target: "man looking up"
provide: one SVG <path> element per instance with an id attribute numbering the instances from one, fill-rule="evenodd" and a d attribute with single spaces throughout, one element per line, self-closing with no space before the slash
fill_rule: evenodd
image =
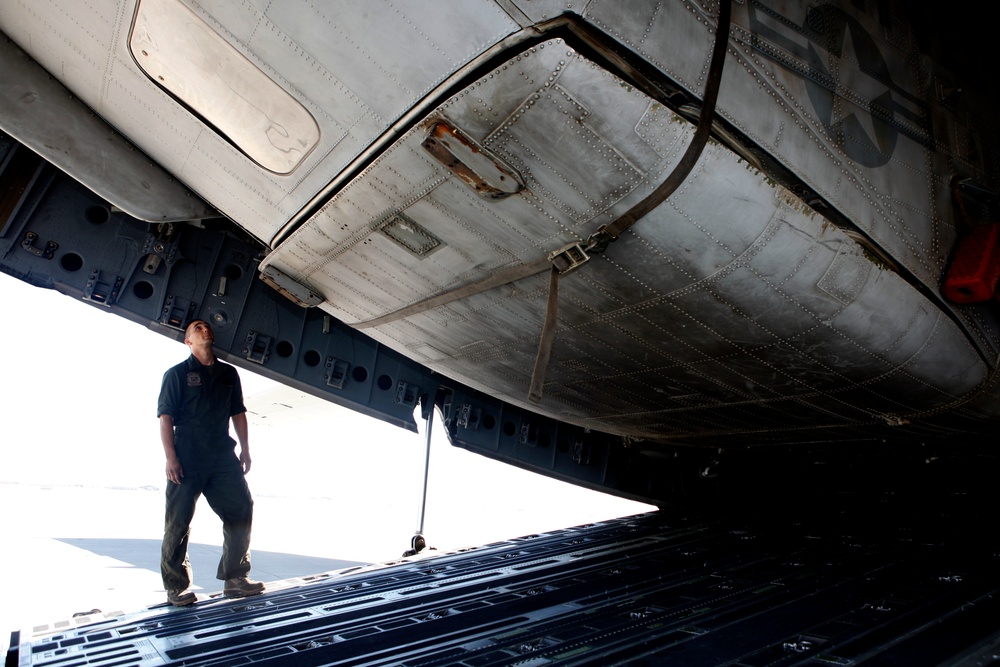
<path id="1" fill-rule="evenodd" d="M 223 593 L 226 597 L 244 597 L 261 593 L 265 585 L 247 578 L 251 567 L 249 550 L 253 503 L 245 478 L 251 467 L 247 421 L 240 380 L 235 368 L 217 359 L 213 351 L 214 336 L 211 326 L 203 320 L 195 320 L 187 326 L 184 343 L 192 350 L 189 358 L 165 372 L 158 401 L 161 440 L 165 452 L 167 481 L 164 537 L 161 549 L 161 575 L 169 604 L 186 607 L 198 599 L 190 589 L 193 571 L 187 554 L 191 523 L 198 498 L 203 494 L 223 523 L 223 550 L 216 577 L 225 581 Z M 239 442 L 240 456 L 235 455 L 235 442 L 229 434 L 230 419 Z"/>

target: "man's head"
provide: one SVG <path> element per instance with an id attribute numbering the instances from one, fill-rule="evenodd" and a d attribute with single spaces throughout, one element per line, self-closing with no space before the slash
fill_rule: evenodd
<path id="1" fill-rule="evenodd" d="M 210 345 L 214 342 L 214 333 L 211 327 L 206 321 L 198 319 L 191 322 L 186 329 L 184 343 L 193 347 L 195 346 Z"/>

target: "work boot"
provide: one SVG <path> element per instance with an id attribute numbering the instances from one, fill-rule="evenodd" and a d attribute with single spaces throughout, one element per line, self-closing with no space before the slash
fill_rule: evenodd
<path id="1" fill-rule="evenodd" d="M 239 598 L 257 595 L 263 592 L 265 587 L 262 582 L 253 581 L 245 577 L 227 578 L 225 581 L 223 593 L 226 598 Z"/>
<path id="2" fill-rule="evenodd" d="M 172 589 L 167 591 L 167 599 L 170 604 L 176 606 L 189 606 L 197 601 L 197 596 L 189 590 L 181 589 Z"/>

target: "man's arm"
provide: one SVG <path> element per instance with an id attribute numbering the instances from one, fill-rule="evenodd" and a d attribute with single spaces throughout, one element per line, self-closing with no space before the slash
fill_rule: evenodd
<path id="1" fill-rule="evenodd" d="M 177 456 L 174 445 L 174 421 L 172 416 L 168 414 L 161 414 L 159 418 L 160 422 L 160 436 L 166 458 L 166 476 L 169 481 L 179 485 L 184 475 L 181 464 Z"/>
<path id="2" fill-rule="evenodd" d="M 251 467 L 251 458 L 249 450 L 248 435 L 248 424 L 245 411 L 237 414 L 232 415 L 231 419 L 234 427 L 241 450 L 239 458 L 245 475 L 249 472 Z"/>

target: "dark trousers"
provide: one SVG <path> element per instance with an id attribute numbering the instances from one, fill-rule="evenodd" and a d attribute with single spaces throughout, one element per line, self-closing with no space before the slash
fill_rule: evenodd
<path id="1" fill-rule="evenodd" d="M 251 568 L 249 550 L 251 531 L 253 502 L 240 465 L 234 454 L 230 452 L 222 455 L 216 464 L 193 464 L 182 461 L 184 476 L 178 485 L 167 480 L 164 536 L 161 549 L 161 574 L 165 590 L 184 590 L 191 586 L 192 570 L 188 556 L 190 528 L 198 498 L 203 495 L 223 523 L 223 550 L 216 577 L 222 579 L 247 576 Z"/>

